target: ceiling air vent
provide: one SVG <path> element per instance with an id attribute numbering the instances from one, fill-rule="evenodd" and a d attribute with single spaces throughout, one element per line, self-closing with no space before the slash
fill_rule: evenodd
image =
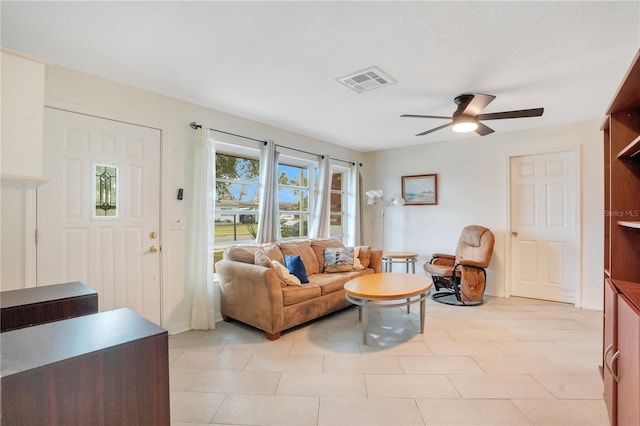
<path id="1" fill-rule="evenodd" d="M 376 67 L 370 67 L 372 68 L 365 69 L 344 77 L 339 78 L 338 81 L 353 90 L 359 93 L 373 89 L 397 83 L 397 82 Z"/>

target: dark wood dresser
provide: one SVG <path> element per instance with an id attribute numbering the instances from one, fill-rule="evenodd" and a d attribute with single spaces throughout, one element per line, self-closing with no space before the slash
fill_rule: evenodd
<path id="1" fill-rule="evenodd" d="M 66 283 L 0 292 L 0 331 L 3 332 L 30 326 L 98 312 L 98 293 L 92 289 L 79 282 Z"/>
<path id="2" fill-rule="evenodd" d="M 168 332 L 161 327 L 125 308 L 113 311 L 103 312 L 10 331 L 1 334 L 1 381 L 2 425 L 170 425 L 168 347 Z"/>

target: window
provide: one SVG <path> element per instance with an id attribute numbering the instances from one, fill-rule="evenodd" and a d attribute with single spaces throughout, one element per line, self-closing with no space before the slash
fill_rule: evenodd
<path id="1" fill-rule="evenodd" d="M 330 233 L 332 237 L 338 238 L 344 241 L 346 240 L 347 231 L 346 221 L 347 209 L 346 194 L 347 170 L 339 167 L 332 167 L 331 188 L 330 196 L 331 198 L 330 219 Z"/>
<path id="2" fill-rule="evenodd" d="M 216 166 L 215 186 L 214 261 L 221 259 L 224 248 L 229 245 L 239 243 L 250 243 L 255 241 L 258 229 L 260 186 L 260 154 L 257 148 L 217 141 L 215 158 Z M 278 178 L 278 210 L 280 229 L 280 239 L 303 238 L 309 235 L 311 213 L 317 189 L 318 167 L 316 162 L 311 159 L 281 155 L 277 166 Z M 348 208 L 354 200 L 354 195 L 348 192 L 348 183 L 351 178 L 351 168 L 333 165 L 331 174 L 330 203 L 330 235 L 346 242 L 355 227 L 355 220 Z"/>
<path id="3" fill-rule="evenodd" d="M 281 238 L 307 237 L 309 233 L 309 219 L 311 191 L 310 173 L 311 165 L 301 165 L 282 163 L 278 163 L 278 196 Z M 314 168 L 315 172 L 317 174 L 317 168 Z"/>
<path id="4" fill-rule="evenodd" d="M 259 176 L 260 168 L 260 163 L 258 155 L 253 156 L 246 154 L 232 154 L 220 152 L 216 152 L 216 182 L 215 217 L 215 245 L 219 252 L 227 245 L 236 242 L 252 242 L 256 238 L 258 222 L 258 211 L 260 188 Z"/>

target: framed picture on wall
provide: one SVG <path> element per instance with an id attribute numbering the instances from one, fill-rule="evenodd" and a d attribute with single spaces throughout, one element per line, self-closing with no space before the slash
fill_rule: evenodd
<path id="1" fill-rule="evenodd" d="M 423 175 L 402 176 L 402 196 L 405 201 L 405 205 L 437 205 L 438 196 L 437 191 L 437 174 L 425 174 Z"/>

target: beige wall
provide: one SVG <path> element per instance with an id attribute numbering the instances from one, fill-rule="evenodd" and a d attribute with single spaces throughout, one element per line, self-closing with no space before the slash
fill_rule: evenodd
<path id="1" fill-rule="evenodd" d="M 462 225 L 478 223 L 488 226 L 496 233 L 497 241 L 495 255 L 489 273 L 488 294 L 505 295 L 506 241 L 508 219 L 507 192 L 507 169 L 509 156 L 568 148 L 580 150 L 582 239 L 580 288 L 582 293 L 578 306 L 601 309 L 603 240 L 602 223 L 603 165 L 599 120 L 520 132 L 498 133 L 482 138 L 476 136 L 466 139 L 367 153 L 361 153 L 321 141 L 193 104 L 177 100 L 62 67 L 47 65 L 45 79 L 45 105 L 158 128 L 162 130 L 162 197 L 161 218 L 163 286 L 163 325 L 171 332 L 178 332 L 189 328 L 191 310 L 191 289 L 185 278 L 185 269 L 189 264 L 186 254 L 185 231 L 169 230 L 170 219 L 189 218 L 191 148 L 197 134 L 188 125 L 190 121 L 259 139 L 271 139 L 281 144 L 315 152 L 329 153 L 331 157 L 364 162 L 363 170 L 365 190 L 383 188 L 386 194 L 400 193 L 400 177 L 404 175 L 439 173 L 440 202 L 439 206 L 415 206 L 387 209 L 385 245 L 387 249 L 415 250 L 420 254 L 420 266 L 430 253 L 454 248 Z M 378 247 L 378 222 L 371 209 L 364 206 L 364 241 Z M 185 188 L 185 201 L 176 200 L 176 188 Z"/>
<path id="2" fill-rule="evenodd" d="M 453 252 L 462 227 L 471 224 L 480 224 L 491 228 L 496 236 L 495 252 L 488 275 L 487 294 L 503 296 L 508 289 L 508 282 L 505 276 L 508 260 L 508 172 L 509 156 L 532 154 L 564 150 L 577 150 L 579 157 L 581 180 L 579 213 L 582 223 L 579 231 L 582 242 L 579 261 L 580 265 L 581 282 L 577 284 L 581 297 L 576 301 L 578 306 L 601 310 L 602 302 L 603 229 L 603 158 L 602 135 L 599 129 L 600 119 L 584 122 L 524 131 L 494 134 L 484 137 L 473 135 L 468 138 L 369 153 L 366 162 L 366 189 L 384 189 L 386 194 L 401 193 L 401 176 L 438 173 L 439 204 L 435 206 L 414 206 L 387 208 L 385 222 L 385 249 L 390 250 L 410 250 L 420 253 L 420 266 L 435 252 Z M 364 208 L 368 218 L 365 230 L 374 245 L 379 238 L 376 228 L 379 224 L 371 209 Z"/>
<path id="3" fill-rule="evenodd" d="M 171 230 L 168 225 L 173 218 L 190 218 L 189 201 L 192 193 L 190 178 L 192 145 L 198 134 L 188 126 L 190 122 L 195 121 L 203 125 L 259 139 L 271 139 L 279 144 L 296 147 L 318 153 L 328 153 L 331 157 L 361 162 L 363 154 L 325 142 L 182 101 L 134 88 L 58 66 L 47 66 L 45 84 L 45 105 L 158 128 L 162 131 L 162 197 L 161 223 L 163 288 L 163 325 L 171 332 L 178 332 L 189 328 L 192 298 L 190 284 L 185 281 L 185 269 L 189 264 L 186 254 L 186 231 Z M 176 200 L 177 188 L 184 188 L 184 201 Z M 219 135 L 222 140 L 230 140 L 234 137 Z"/>

